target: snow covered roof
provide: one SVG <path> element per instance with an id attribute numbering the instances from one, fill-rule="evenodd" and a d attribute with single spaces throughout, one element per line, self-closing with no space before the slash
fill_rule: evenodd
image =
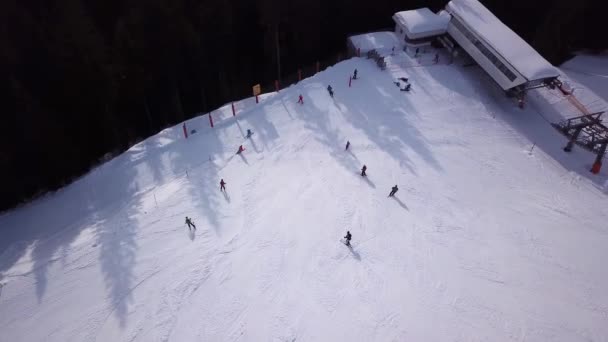
<path id="1" fill-rule="evenodd" d="M 501 55 L 528 80 L 535 80 L 560 76 L 558 70 L 554 67 L 526 42 L 502 22 L 482 4 L 476 0 L 451 0 L 448 4 L 446 8 L 450 13 L 458 17 L 467 24 L 468 28 L 476 33 L 484 42 L 495 50 Z"/>
<path id="2" fill-rule="evenodd" d="M 427 8 L 422 8 L 418 9 L 398 12 L 393 15 L 393 20 L 397 23 L 407 28 L 409 32 L 415 35 L 425 34 L 423 33 L 441 34 L 446 32 L 449 20 L 449 18 L 435 14 Z"/>
<path id="3" fill-rule="evenodd" d="M 355 48 L 359 48 L 362 53 L 366 53 L 369 51 L 374 49 L 382 51 L 383 50 L 391 50 L 394 46 L 397 50 L 401 45 L 400 41 L 394 33 L 395 32 L 373 32 L 349 37 L 349 39 Z"/>

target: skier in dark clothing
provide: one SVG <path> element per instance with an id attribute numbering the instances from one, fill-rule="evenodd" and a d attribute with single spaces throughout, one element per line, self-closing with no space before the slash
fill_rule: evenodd
<path id="1" fill-rule="evenodd" d="M 345 150 L 349 150 L 348 149 L 350 145 L 350 142 L 348 141 L 347 141 Z"/>
<path id="2" fill-rule="evenodd" d="M 226 191 L 225 184 L 227 183 L 222 179 L 221 178 L 220 185 L 220 190 L 222 191 Z"/>
<path id="3" fill-rule="evenodd" d="M 357 77 L 357 72 L 358 72 L 356 68 L 354 71 L 353 79 L 355 79 L 356 81 Z"/>
<path id="4" fill-rule="evenodd" d="M 344 236 L 345 242 L 345 244 L 350 247 L 350 242 L 352 238 L 352 236 L 350 232 L 351 231 L 347 231 L 345 238 Z"/>
<path id="5" fill-rule="evenodd" d="M 195 225 L 191 219 L 192 218 L 190 218 L 186 216 L 185 218 L 185 222 L 188 226 L 189 229 L 193 229 L 196 230 L 196 226 Z"/>
<path id="6" fill-rule="evenodd" d="M 391 197 L 395 195 L 398 190 L 398 186 L 396 184 L 393 188 L 392 186 L 392 189 L 389 195 L 389 197 Z"/>
<path id="7" fill-rule="evenodd" d="M 236 154 L 239 154 L 243 152 L 244 150 L 243 145 L 240 145 L 238 150 L 237 150 Z"/>
<path id="8" fill-rule="evenodd" d="M 331 85 L 328 85 L 327 89 L 331 97 L 333 98 L 334 93 L 333 92 L 333 87 L 332 89 Z"/>
<path id="9" fill-rule="evenodd" d="M 252 133 L 251 129 L 247 129 L 247 133 L 246 137 L 249 138 L 253 135 L 253 131 Z"/>
<path id="10" fill-rule="evenodd" d="M 366 165 L 363 165 L 362 169 L 361 170 L 361 176 L 366 176 L 366 172 L 367 168 Z"/>

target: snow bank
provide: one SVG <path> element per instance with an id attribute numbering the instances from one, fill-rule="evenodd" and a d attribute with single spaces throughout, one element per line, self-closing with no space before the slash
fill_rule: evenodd
<path id="1" fill-rule="evenodd" d="M 355 48 L 359 48 L 362 55 L 373 49 L 384 51 L 391 50 L 394 46 L 397 51 L 402 45 L 397 36 L 392 32 L 385 32 L 376 32 L 357 35 L 349 37 L 349 39 Z"/>
<path id="2" fill-rule="evenodd" d="M 604 102 L 608 101 L 608 53 L 595 55 L 581 54 L 562 64 L 560 68 L 568 75 L 568 77 L 580 84 L 581 84 L 601 98 L 602 98 Z"/>
<path id="3" fill-rule="evenodd" d="M 491 12 L 477 0 L 451 0 L 446 7 L 449 12 L 458 17 L 467 24 L 468 28 L 476 33 L 485 42 L 500 54 L 528 80 L 535 80 L 560 76 L 558 70 L 554 67 L 526 42 L 502 22 Z"/>
<path id="4" fill-rule="evenodd" d="M 449 20 L 449 18 L 434 13 L 427 8 L 422 8 L 418 9 L 398 12 L 393 15 L 393 20 L 403 27 L 407 29 L 409 38 L 414 39 L 422 38 L 442 34 L 446 32 Z"/>

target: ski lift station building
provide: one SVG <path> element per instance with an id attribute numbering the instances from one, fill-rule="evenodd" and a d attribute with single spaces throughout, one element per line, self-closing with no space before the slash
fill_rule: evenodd
<path id="1" fill-rule="evenodd" d="M 405 51 L 411 51 L 428 46 L 439 36 L 443 35 L 447 32 L 448 24 L 451 16 L 447 15 L 435 14 L 427 8 L 421 8 L 419 9 L 397 12 L 392 17 L 395 23 L 395 34 L 404 45 Z"/>
<path id="2" fill-rule="evenodd" d="M 512 93 L 518 93 L 527 89 L 548 84 L 559 76 L 559 72 L 533 48 L 489 11 L 486 7 L 476 0 L 452 0 L 447 5 L 445 10 L 450 14 L 451 18 L 448 25 L 447 32 L 451 38 L 481 66 L 503 90 Z"/>
<path id="3" fill-rule="evenodd" d="M 351 50 L 369 51 L 379 41 L 386 42 L 378 51 L 386 51 L 393 44 L 399 44 L 395 47 L 410 52 L 422 47 L 422 51 L 434 41 L 441 42 L 455 57 L 464 50 L 507 94 L 518 95 L 528 89 L 551 84 L 559 76 L 559 72 L 533 48 L 501 21 L 489 10 L 477 0 L 452 0 L 438 13 L 434 13 L 427 8 L 398 12 L 393 15 L 395 26 L 395 32 L 380 32 L 350 37 L 348 43 Z M 389 40 L 387 35 L 395 37 Z"/>

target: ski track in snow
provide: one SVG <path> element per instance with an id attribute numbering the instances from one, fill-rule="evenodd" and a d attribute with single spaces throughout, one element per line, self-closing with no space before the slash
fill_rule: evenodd
<path id="1" fill-rule="evenodd" d="M 565 141 L 538 113 L 539 108 L 562 104 L 558 94 L 544 88 L 529 100 L 539 102 L 522 111 L 504 97 L 480 70 L 452 65 L 419 65 L 404 54 L 389 58 L 390 70 L 382 72 L 370 60 L 353 58 L 278 92 L 264 95 L 257 106 L 252 98 L 235 103 L 238 113 L 234 119 L 229 104 L 213 112 L 216 128 L 210 130 L 206 116 L 193 119 L 186 124 L 199 132 L 183 140 L 180 125 L 160 132 L 56 194 L 1 216 L 0 275 L 0 340 L 97 341 L 467 341 L 605 341 L 608 334 L 608 277 L 603 264 L 608 243 L 606 170 L 592 178 L 585 168 L 593 156 L 579 149 L 565 156 L 560 150 Z M 407 76 L 413 85 L 410 93 L 400 92 L 392 80 Z M 339 241 L 349 229 L 354 235 L 350 249 Z M 184 216 L 192 217 L 198 229 L 191 231 L 183 224 Z M 357 68 L 361 77 L 348 86 L 348 74 Z M 386 197 L 394 183 L 400 186 L 395 198 Z M 218 191 L 221 177 L 228 183 L 226 193 Z M 326 85 L 334 87 L 335 98 L 328 97 Z M 359 175 L 363 164 L 368 165 L 367 178 Z M 246 147 L 242 155 L 233 154 L 241 143 Z M 247 128 L 254 130 L 252 138 L 243 137 Z M 296 103 L 299 93 L 304 95 L 304 106 Z M 343 151 L 347 139 L 352 143 L 349 151 Z"/>

